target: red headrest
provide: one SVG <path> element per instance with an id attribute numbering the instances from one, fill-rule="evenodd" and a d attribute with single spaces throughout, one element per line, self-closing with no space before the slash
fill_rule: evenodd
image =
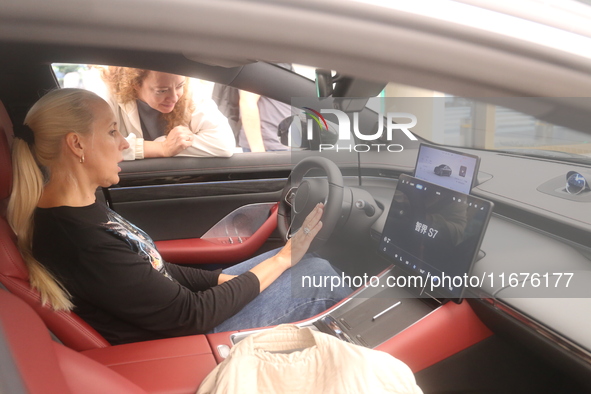
<path id="1" fill-rule="evenodd" d="M 3 200 L 9 197 L 12 184 L 12 170 L 10 150 L 10 143 L 12 142 L 13 134 L 13 127 L 9 116 L 2 102 L 0 102 L 0 200 Z"/>

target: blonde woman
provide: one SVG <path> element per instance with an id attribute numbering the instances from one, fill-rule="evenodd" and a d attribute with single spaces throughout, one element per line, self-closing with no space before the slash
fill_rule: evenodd
<path id="1" fill-rule="evenodd" d="M 188 156 L 193 157 L 231 157 L 236 145 L 233 133 L 228 122 L 212 100 L 204 100 L 197 105 L 193 101 L 189 88 L 190 78 L 183 76 L 148 70 L 120 67 L 108 67 L 103 70 L 102 76 L 108 88 L 109 97 L 106 97 L 115 113 L 119 129 L 131 146 L 124 151 L 124 160 L 130 160 L 154 157 Z"/>
<path id="2" fill-rule="evenodd" d="M 304 288 L 291 285 L 302 275 L 325 277 L 337 274 L 327 261 L 304 254 L 321 227 L 322 205 L 317 206 L 304 222 L 305 231 L 297 232 L 283 248 L 256 257 L 223 271 L 208 271 L 169 264 L 162 259 L 154 243 L 146 233 L 95 199 L 95 191 L 99 186 L 106 187 L 119 182 L 119 163 L 129 145 L 118 130 L 116 118 L 107 103 L 94 93 L 79 89 L 60 89 L 47 94 L 32 107 L 25 119 L 25 128 L 13 142 L 14 184 L 8 207 L 8 220 L 17 236 L 19 248 L 29 270 L 31 285 L 40 292 L 42 301 L 56 310 L 73 310 L 113 344 L 265 326 L 296 321 L 315 315 L 336 303 L 351 291 L 347 288 L 330 291 L 325 288 Z"/>

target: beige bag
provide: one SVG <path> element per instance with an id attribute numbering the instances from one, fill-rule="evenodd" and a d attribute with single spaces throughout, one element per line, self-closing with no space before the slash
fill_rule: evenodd
<path id="1" fill-rule="evenodd" d="M 351 393 L 403 393 L 421 394 L 421 390 L 416 384 L 414 376 L 409 367 L 401 361 L 384 352 L 369 349 L 342 341 L 332 336 L 307 328 L 299 328 L 293 325 L 281 325 L 276 328 L 246 337 L 233 348 L 229 356 L 208 375 L 199 388 L 197 394 L 224 393 Z"/>

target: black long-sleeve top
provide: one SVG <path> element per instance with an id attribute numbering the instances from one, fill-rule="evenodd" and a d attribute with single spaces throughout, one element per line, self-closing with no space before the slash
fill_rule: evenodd
<path id="1" fill-rule="evenodd" d="M 72 296 L 75 307 L 74 312 L 91 325 L 112 344 L 118 344 L 162 338 L 205 333 L 236 313 L 259 294 L 260 284 L 257 277 L 249 271 L 221 285 L 216 285 L 220 271 L 209 271 L 169 264 L 162 259 L 150 237 L 144 232 L 101 203 L 95 203 L 84 207 L 74 207 L 36 208 L 34 219 L 33 254 L 62 284 Z"/>

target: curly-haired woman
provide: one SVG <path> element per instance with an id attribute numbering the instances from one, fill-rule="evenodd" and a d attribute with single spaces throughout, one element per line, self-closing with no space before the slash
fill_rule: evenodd
<path id="1" fill-rule="evenodd" d="M 236 145 L 233 133 L 228 122 L 212 100 L 206 100 L 196 105 L 189 90 L 189 77 L 148 70 L 120 67 L 108 67 L 103 70 L 103 78 L 111 95 L 107 98 L 115 114 L 119 129 L 130 145 L 124 152 L 124 160 L 130 160 L 154 157 L 189 156 L 194 157 L 228 157 L 232 155 Z"/>

